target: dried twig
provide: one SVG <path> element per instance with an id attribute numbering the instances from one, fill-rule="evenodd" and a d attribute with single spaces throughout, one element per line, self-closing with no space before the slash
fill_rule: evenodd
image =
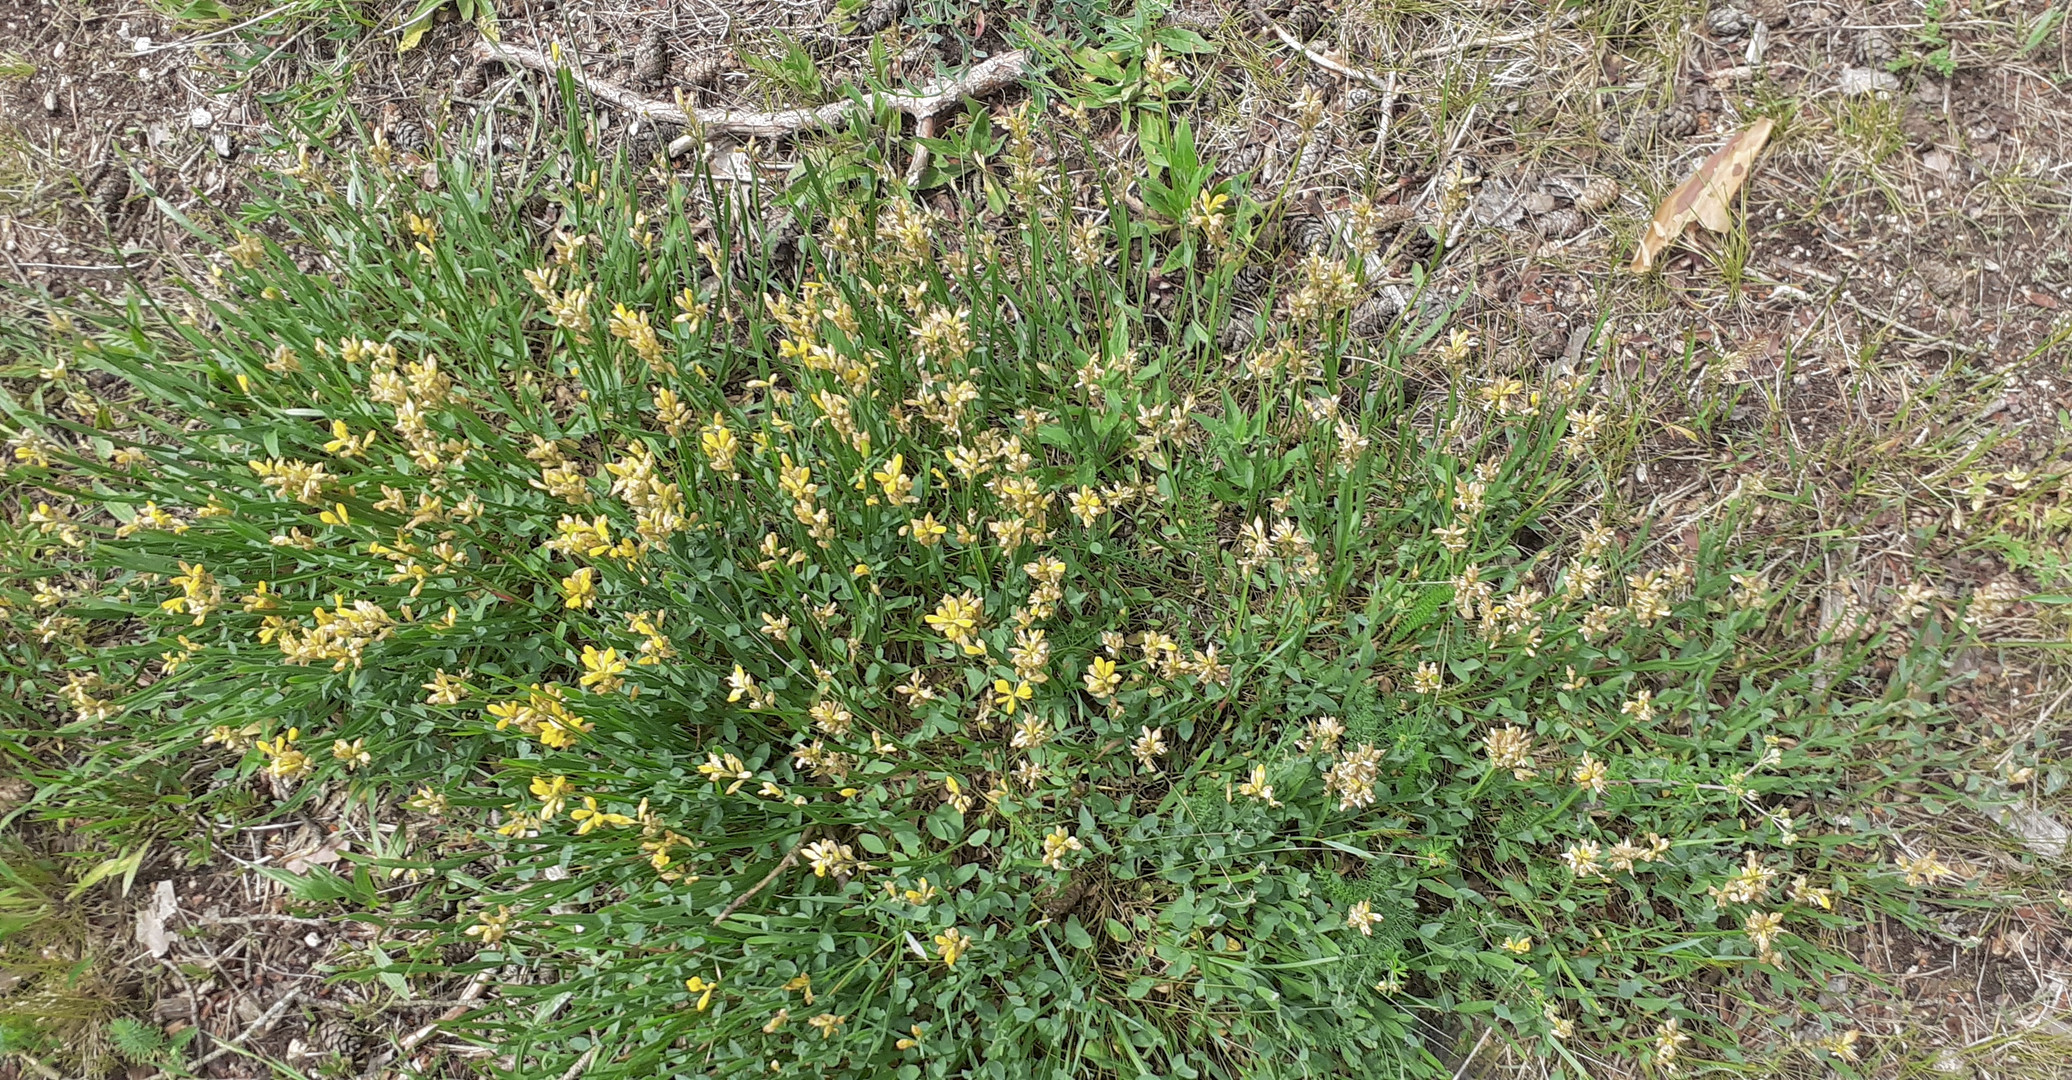
<path id="1" fill-rule="evenodd" d="M 1310 47 L 1267 15 L 1263 9 L 1255 4 L 1254 13 L 1281 41 L 1320 67 L 1346 78 L 1366 83 L 1385 92 L 1392 107 L 1395 94 L 1393 71 L 1386 81 L 1372 73 L 1352 67 Z M 1573 11 L 1555 19 L 1550 24 L 1512 33 L 1473 39 L 1463 43 L 1433 46 L 1408 54 L 1404 60 L 1428 60 L 1457 54 L 1468 50 L 1528 41 L 1573 23 L 1578 16 Z"/>
<path id="2" fill-rule="evenodd" d="M 1380 104 L 1380 115 L 1377 129 L 1374 169 L 1377 174 L 1385 168 L 1388 151 L 1388 142 L 1392 128 L 1392 117 L 1397 98 L 1397 73 L 1392 70 L 1387 77 Z"/>
<path id="3" fill-rule="evenodd" d="M 593 1042 L 592 1046 L 561 1076 L 559 1080 L 576 1080 L 591 1064 L 599 1054 L 601 1047 L 601 1043 Z"/>
<path id="4" fill-rule="evenodd" d="M 1380 78 L 1364 71 L 1347 66 L 1309 47 L 1290 32 L 1266 15 L 1263 10 L 1255 7 L 1255 13 L 1262 21 L 1281 41 L 1307 58 L 1318 66 L 1347 78 L 1367 83 L 1379 89 L 1393 93 L 1391 87 Z"/>
<path id="5" fill-rule="evenodd" d="M 63 1080 L 62 1074 L 53 1068 L 26 1052 L 17 1050 L 14 1054 L 33 1072 L 46 1080 Z"/>
<path id="6" fill-rule="evenodd" d="M 285 923 L 316 927 L 333 927 L 337 924 L 332 920 L 268 913 L 242 916 L 202 916 L 193 920 L 197 924 L 203 926 L 228 925 L 242 925 L 260 923 Z"/>
<path id="7" fill-rule="evenodd" d="M 615 107 L 644 119 L 707 131 L 728 132 L 761 137 L 782 137 L 834 126 L 858 104 L 851 98 L 816 107 L 766 112 L 720 108 L 682 108 L 675 104 L 648 98 L 624 87 L 591 77 L 570 65 L 571 76 L 578 87 Z M 932 82 L 916 93 L 859 93 L 863 104 L 870 109 L 889 108 L 922 119 L 941 113 L 969 97 L 983 96 L 1015 84 L 1029 71 L 1029 54 L 1024 50 L 1014 50 L 991 58 L 975 66 L 962 78 Z M 552 75 L 565 65 L 542 51 L 482 41 L 475 47 L 474 56 Z M 680 139 L 669 147 L 673 157 L 692 147 Z"/>
<path id="8" fill-rule="evenodd" d="M 905 182 L 910 188 L 918 184 L 927 165 L 930 151 L 922 140 L 934 137 L 936 132 L 935 116 L 928 116 L 920 119 L 917 126 L 916 141 L 905 176 Z"/>
<path id="9" fill-rule="evenodd" d="M 787 869 L 795 864 L 806 843 L 803 836 L 799 843 L 758 883 L 731 902 L 713 921 L 713 925 L 717 926 L 734 913 L 750 899 L 772 883 Z"/>
<path id="10" fill-rule="evenodd" d="M 1564 28 L 1576 21 L 1580 13 L 1571 11 L 1556 18 L 1546 25 L 1511 33 L 1472 39 L 1464 42 L 1431 46 L 1408 55 L 1407 60 L 1425 60 L 1454 55 L 1475 49 L 1530 41 L 1552 31 Z"/>
<path id="11" fill-rule="evenodd" d="M 220 1044 L 217 1048 L 197 1059 L 186 1067 L 189 1072 L 199 1073 L 203 1066 L 232 1051 L 238 1045 L 268 1031 L 301 996 L 299 991 L 290 990 L 240 1034 Z M 153 1076 L 150 1080 L 167 1080 L 170 1074 L 162 1071 Z"/>
<path id="12" fill-rule="evenodd" d="M 493 969 L 484 969 L 475 975 L 457 997 L 453 1006 L 434 1020 L 404 1038 L 400 1044 L 401 1051 L 407 1055 L 435 1033 L 440 1025 L 458 1018 L 466 1013 L 473 1003 L 484 991 Z"/>
<path id="13" fill-rule="evenodd" d="M 305 1006 L 336 1012 L 349 1013 L 366 1013 L 397 1012 L 421 1009 L 449 1009 L 457 1007 L 464 1009 L 474 1004 L 474 999 L 461 998 L 439 999 L 398 999 L 386 1001 L 356 1001 L 315 998 L 309 998 L 304 1001 Z"/>
<path id="14" fill-rule="evenodd" d="M 1493 1031 L 1493 1027 L 1485 1027 L 1480 1037 L 1454 1074 L 1453 1080 L 1461 1080 L 1468 1072 L 1475 1059 L 1489 1040 Z"/>

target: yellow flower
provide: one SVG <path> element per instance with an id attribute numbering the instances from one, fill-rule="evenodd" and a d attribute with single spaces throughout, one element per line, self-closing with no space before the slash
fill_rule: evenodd
<path id="1" fill-rule="evenodd" d="M 924 622 L 951 641 L 961 643 L 965 642 L 977 626 L 982 611 L 977 599 L 971 592 L 967 591 L 960 595 L 944 595 L 939 602 L 934 613 L 924 616 Z"/>
<path id="2" fill-rule="evenodd" d="M 1861 1031 L 1854 1029 L 1850 1029 L 1819 1040 L 1817 1045 L 1842 1061 L 1854 1063 L 1860 1060 L 1856 1045 L 1861 1037 Z"/>
<path id="3" fill-rule="evenodd" d="M 1114 661 L 1104 657 L 1096 657 L 1091 660 L 1088 671 L 1084 675 L 1085 687 L 1088 693 L 1097 698 L 1105 699 L 1113 696 L 1119 687 L 1121 679 Z"/>
<path id="4" fill-rule="evenodd" d="M 757 688 L 754 678 L 746 673 L 738 662 L 728 680 L 730 691 L 727 701 L 731 703 L 737 702 L 745 695 L 754 695 Z"/>
<path id="5" fill-rule="evenodd" d="M 722 415 L 715 413 L 711 423 L 700 430 L 700 446 L 714 472 L 730 475 L 736 474 L 734 459 L 740 448 L 740 443 L 726 424 Z"/>
<path id="6" fill-rule="evenodd" d="M 995 704 L 1007 715 L 1011 716 L 1016 712 L 1019 702 L 1031 700 L 1033 694 L 1033 689 L 1027 680 L 1011 686 L 1005 679 L 996 679 L 993 686 Z"/>
<path id="7" fill-rule="evenodd" d="M 828 1013 L 824 1013 L 810 1019 L 808 1023 L 821 1031 L 823 1040 L 830 1038 L 839 1031 L 842 1025 L 846 1023 L 846 1017 Z"/>
<path id="8" fill-rule="evenodd" d="M 447 796 L 428 786 L 420 786 L 413 797 L 405 805 L 435 818 L 442 815 L 449 809 Z"/>
<path id="9" fill-rule="evenodd" d="M 808 845 L 802 850 L 817 877 L 825 877 L 831 874 L 843 875 L 860 868 L 849 845 L 836 843 L 830 840 L 821 840 Z"/>
<path id="10" fill-rule="evenodd" d="M 334 758 L 343 763 L 349 772 L 371 763 L 371 756 L 364 748 L 364 739 L 356 739 L 349 743 L 341 739 L 335 739 L 332 750 Z"/>
<path id="11" fill-rule="evenodd" d="M 1371 902 L 1365 899 L 1352 905 L 1348 912 L 1347 925 L 1360 931 L 1363 936 L 1371 936 L 1373 932 L 1372 927 L 1383 921 L 1383 916 L 1373 912 Z"/>
<path id="12" fill-rule="evenodd" d="M 897 505 L 914 501 L 912 479 L 905 474 L 903 454 L 894 454 L 883 470 L 872 471 L 871 478 L 879 484 L 887 498 Z"/>
<path id="13" fill-rule="evenodd" d="M 1071 513 L 1086 527 L 1091 527 L 1098 518 L 1107 511 L 1108 507 L 1097 492 L 1088 486 L 1082 485 L 1070 498 Z"/>
<path id="14" fill-rule="evenodd" d="M 508 934 L 511 915 L 508 906 L 500 905 L 495 913 L 484 913 L 476 923 L 468 927 L 465 931 L 466 936 L 479 938 L 484 945 L 494 944 L 504 939 Z"/>
<path id="15" fill-rule="evenodd" d="M 1151 728 L 1147 726 L 1140 726 L 1140 737 L 1132 744 L 1131 752 L 1146 770 L 1156 771 L 1156 759 L 1167 752 L 1167 746 L 1164 742 L 1162 728 Z"/>
<path id="16" fill-rule="evenodd" d="M 1059 826 L 1044 838 L 1042 858 L 1044 865 L 1051 869 L 1062 869 L 1066 855 L 1084 850 L 1084 844 L 1074 836 L 1063 826 Z"/>
<path id="17" fill-rule="evenodd" d="M 551 819 L 559 813 L 573 792 L 573 788 L 567 777 L 558 775 L 553 777 L 537 776 L 530 782 L 530 790 L 541 802 L 540 816 L 542 820 Z"/>
<path id="18" fill-rule="evenodd" d="M 1533 949 L 1532 937 L 1528 936 L 1509 936 L 1499 946 L 1504 950 L 1519 955 L 1526 955 Z"/>
<path id="19" fill-rule="evenodd" d="M 593 645 L 585 645 L 580 659 L 586 672 L 578 679 L 581 686 L 599 693 L 610 693 L 623 683 L 622 675 L 628 670 L 628 663 L 618 655 L 614 647 L 600 651 Z"/>
<path id="20" fill-rule="evenodd" d="M 1578 786 L 1595 794 L 1602 794 L 1607 786 L 1607 770 L 1605 764 L 1586 752 L 1574 771 L 1573 776 L 1574 781 Z"/>
<path id="21" fill-rule="evenodd" d="M 1795 878 L 1790 891 L 1790 897 L 1794 902 L 1817 905 L 1824 910 L 1833 910 L 1833 894 L 1830 889 L 1811 886 L 1807 877 L 1802 875 Z"/>
<path id="22" fill-rule="evenodd" d="M 732 780 L 731 784 L 725 790 L 725 794 L 732 795 L 754 776 L 737 755 L 730 753 L 723 756 L 713 752 L 708 752 L 707 761 L 696 768 L 699 773 L 715 783 Z"/>
<path id="23" fill-rule="evenodd" d="M 1955 875 L 1956 871 L 1940 860 L 1937 852 L 1931 849 L 1923 855 L 1915 857 L 1904 857 L 1897 860 L 1898 868 L 1904 873 L 1907 884 L 1914 886 L 1928 885 Z"/>
<path id="24" fill-rule="evenodd" d="M 594 568 L 586 567 L 576 570 L 573 575 L 560 580 L 566 609 L 589 608 L 596 595 L 596 572 Z"/>
<path id="25" fill-rule="evenodd" d="M 291 727 L 285 734 L 272 740 L 262 740 L 257 743 L 257 749 L 269 759 L 266 770 L 270 775 L 283 780 L 294 780 L 306 775 L 314 766 L 308 755 L 292 745 L 299 739 L 299 728 Z"/>
<path id="26" fill-rule="evenodd" d="M 1254 764 L 1248 780 L 1240 784 L 1238 789 L 1239 793 L 1253 799 L 1266 802 L 1270 806 L 1277 807 L 1281 805 L 1275 798 L 1273 786 L 1268 782 L 1266 766 Z"/>
<path id="27" fill-rule="evenodd" d="M 697 1011 L 704 1012 L 710 1005 L 714 994 L 719 987 L 718 980 L 708 981 L 700 976 L 694 976 L 686 980 L 686 987 L 689 992 L 700 995 L 695 1007 Z"/>
<path id="28" fill-rule="evenodd" d="M 251 744 L 251 740 L 263 730 L 259 724 L 255 723 L 238 728 L 227 725 L 216 725 L 203 740 L 204 744 L 219 744 L 232 751 L 241 751 Z"/>
<path id="29" fill-rule="evenodd" d="M 421 688 L 430 691 L 425 703 L 447 705 L 456 704 L 468 695 L 468 691 L 464 683 L 441 668 L 435 672 L 433 681 L 421 684 Z"/>
<path id="30" fill-rule="evenodd" d="M 1784 917 L 1782 912 L 1750 912 L 1744 920 L 1744 931 L 1760 953 L 1768 954 L 1775 940 L 1781 933 L 1781 927 Z"/>
<path id="31" fill-rule="evenodd" d="M 626 826 L 634 824 L 634 819 L 626 815 L 602 811 L 598 807 L 596 797 L 586 796 L 583 799 L 584 806 L 570 812 L 571 819 L 578 822 L 577 835 L 587 835 L 603 825 Z"/>
<path id="32" fill-rule="evenodd" d="M 933 939 L 946 966 L 953 969 L 958 958 L 970 948 L 973 939 L 953 927 L 942 934 L 936 935 Z"/>
<path id="33" fill-rule="evenodd" d="M 925 547 L 934 547 L 948 532 L 947 526 L 940 523 L 930 511 L 921 517 L 913 519 L 903 531 L 909 534 L 918 543 Z"/>

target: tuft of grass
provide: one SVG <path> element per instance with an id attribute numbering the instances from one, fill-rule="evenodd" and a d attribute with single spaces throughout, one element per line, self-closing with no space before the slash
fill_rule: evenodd
<path id="1" fill-rule="evenodd" d="M 8 53 L 0 56 L 0 80 L 9 81 L 25 81 L 34 77 L 38 70 L 38 66 L 20 53 Z"/>
<path id="2" fill-rule="evenodd" d="M 1345 329 L 1368 244 L 1281 267 L 1260 343 L 1229 356 L 1214 344 L 1262 205 L 1240 182 L 1213 185 L 1186 128 L 1131 99 L 1154 217 L 1133 216 L 1114 176 L 1077 201 L 1071 175 L 1045 168 L 1041 104 L 1005 117 L 1003 146 L 949 184 L 963 211 L 943 217 L 886 180 L 903 161 L 806 162 L 790 191 L 640 190 L 572 133 L 550 166 L 497 178 L 452 160 L 434 191 L 378 165 L 301 166 L 177 306 L 143 298 L 0 330 L 17 367 L 1 401 L 23 503 L 8 547 L 6 678 L 60 719 L 9 713 L 12 759 L 62 738 L 75 754 L 40 773 L 42 813 L 74 820 L 125 804 L 138 831 L 199 814 L 290 815 L 341 787 L 410 817 L 390 847 L 295 881 L 297 898 L 428 935 L 363 955 L 347 975 L 388 979 L 515 969 L 459 1028 L 535 1075 L 738 1074 L 784 1067 L 833 1075 L 1450 1075 L 1438 1056 L 1469 1018 L 1555 1075 L 1586 1076 L 1585 1053 L 1678 1067 L 1740 1056 L 1748 1035 L 1698 1005 L 1723 992 L 1797 998 L 1805 1011 L 1774 1019 L 1780 1053 L 1846 1065 L 1850 1018 L 1818 1011 L 1812 991 L 1855 967 L 1836 942 L 1867 919 L 1929 927 L 1923 901 L 1967 871 L 1851 809 L 1936 765 L 1940 656 L 1965 630 L 1934 604 L 1858 605 L 1816 633 L 1820 603 L 1732 539 L 1762 493 L 1723 505 L 1711 527 L 1671 537 L 1596 500 L 1652 428 L 1596 374 L 1520 377 L 1444 313 L 1359 342 Z M 551 237 L 532 230 L 534 194 L 559 212 Z M 779 205 L 801 229 L 794 240 L 762 231 Z"/>

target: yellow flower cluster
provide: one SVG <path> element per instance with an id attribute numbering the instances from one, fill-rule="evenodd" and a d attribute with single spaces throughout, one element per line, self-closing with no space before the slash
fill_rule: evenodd
<path id="1" fill-rule="evenodd" d="M 201 563 L 191 564 L 180 562 L 181 574 L 170 579 L 172 584 L 182 589 L 182 594 L 162 603 L 161 608 L 169 612 L 192 616 L 192 625 L 201 626 L 209 614 L 220 607 L 223 599 L 223 589 Z"/>
<path id="2" fill-rule="evenodd" d="M 397 623 L 385 608 L 368 600 L 355 600 L 348 609 L 342 597 L 335 597 L 333 609 L 315 608 L 311 614 L 316 626 L 309 628 L 293 626 L 280 616 L 267 616 L 261 634 L 261 641 L 274 640 L 283 654 L 285 663 L 302 667 L 314 662 L 331 661 L 333 671 L 342 671 L 349 667 L 357 669 L 362 665 L 366 648 L 389 637 Z"/>
<path id="3" fill-rule="evenodd" d="M 487 714 L 496 720 L 497 730 L 513 727 L 539 740 L 543 746 L 554 749 L 565 749 L 573 745 L 579 736 L 591 730 L 594 725 L 568 710 L 560 686 L 552 684 L 544 686 L 534 684 L 524 700 L 512 700 L 490 704 L 486 709 Z"/>

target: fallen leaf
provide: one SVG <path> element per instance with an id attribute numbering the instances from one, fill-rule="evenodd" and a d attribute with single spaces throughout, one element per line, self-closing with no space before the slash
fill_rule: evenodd
<path id="1" fill-rule="evenodd" d="M 1713 232 L 1723 232 L 1730 226 L 1730 202 L 1744 182 L 1758 153 L 1762 150 L 1775 124 L 1770 118 L 1763 118 L 1746 128 L 1714 153 L 1664 199 L 1641 237 L 1629 270 L 1643 274 L 1651 268 L 1655 260 L 1694 220 Z"/>
<path id="2" fill-rule="evenodd" d="M 163 957 L 169 951 L 171 937 L 166 928 L 166 923 L 178 909 L 174 884 L 169 878 L 156 883 L 150 900 L 138 909 L 136 935 L 139 943 L 145 947 L 154 958 Z"/>
<path id="3" fill-rule="evenodd" d="M 341 852 L 349 848 L 349 841 L 343 832 L 331 834 L 314 847 L 289 854 L 283 859 L 282 867 L 290 872 L 298 874 L 307 873 L 312 866 L 332 864 L 339 860 Z"/>

